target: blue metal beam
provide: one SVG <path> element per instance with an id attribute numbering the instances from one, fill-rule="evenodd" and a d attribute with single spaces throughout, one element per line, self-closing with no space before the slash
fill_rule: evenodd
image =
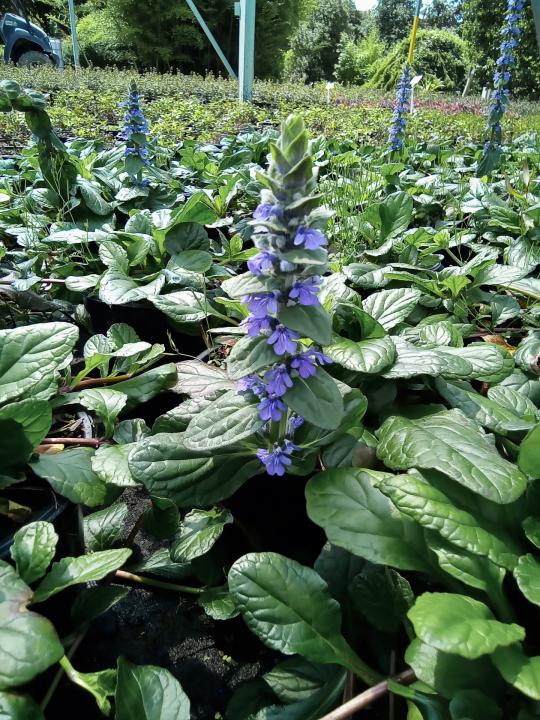
<path id="1" fill-rule="evenodd" d="M 240 28 L 239 51 L 239 97 L 240 101 L 251 101 L 253 93 L 254 69 L 255 31 L 256 7 L 256 0 L 240 0 Z"/>
<path id="2" fill-rule="evenodd" d="M 205 34 L 227 70 L 230 75 L 233 79 L 238 79 L 236 74 L 222 50 L 220 46 L 194 2 L 193 0 L 186 0 L 186 1 L 196 18 Z"/>
<path id="3" fill-rule="evenodd" d="M 538 45 L 540 50 L 540 0 L 532 0 L 532 6 L 533 14 L 536 26 L 536 33 Z"/>

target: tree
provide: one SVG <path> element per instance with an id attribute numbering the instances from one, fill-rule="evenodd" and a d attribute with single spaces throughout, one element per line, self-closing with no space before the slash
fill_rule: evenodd
<path id="1" fill-rule="evenodd" d="M 426 8 L 422 21 L 422 25 L 429 29 L 455 30 L 459 28 L 461 18 L 459 10 L 459 0 L 433 0 Z"/>
<path id="2" fill-rule="evenodd" d="M 386 44 L 390 46 L 408 36 L 410 33 L 414 17 L 415 7 L 415 0 L 379 0 L 375 12 L 380 37 Z"/>
<path id="3" fill-rule="evenodd" d="M 504 22 L 507 0 L 492 0 L 488 3 L 483 0 L 463 0 L 462 5 L 463 24 L 462 35 L 469 45 L 472 61 L 476 68 L 476 77 L 481 86 L 492 86 L 496 59 L 500 56 L 501 30 Z M 536 99 L 540 97 L 540 60 L 531 5 L 527 1 L 522 26 L 522 34 L 519 39 L 519 45 L 515 52 L 517 62 L 512 81 L 512 93 Z"/>
<path id="4" fill-rule="evenodd" d="M 325 79 L 329 80 L 333 78 L 334 68 L 338 59 L 340 48 L 340 42 L 343 34 L 356 37 L 361 15 L 356 9 L 353 0 L 317 0 L 308 18 L 299 25 L 298 29 L 291 42 L 291 50 L 287 55 L 285 74 L 289 79 L 299 79 L 303 78 L 310 82 Z"/>

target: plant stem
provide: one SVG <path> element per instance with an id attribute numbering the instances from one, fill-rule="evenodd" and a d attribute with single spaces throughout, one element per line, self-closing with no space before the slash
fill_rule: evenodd
<path id="1" fill-rule="evenodd" d="M 189 594 L 198 595 L 204 593 L 206 588 L 196 588 L 157 580 L 150 578 L 144 577 L 125 571 L 117 570 L 115 574 L 117 578 L 133 582 L 176 592 L 180 592 Z"/>
<path id="2" fill-rule="evenodd" d="M 49 279 L 41 279 L 36 281 L 36 284 L 65 284 L 66 281 L 63 279 L 51 278 Z M 14 280 L 4 280 L 0 280 L 0 285 L 9 286 L 13 284 Z"/>
<path id="3" fill-rule="evenodd" d="M 131 546 L 142 527 L 144 523 L 145 517 L 145 510 L 139 516 L 137 520 L 133 526 L 126 540 L 126 546 Z"/>
<path id="4" fill-rule="evenodd" d="M 68 662 L 70 668 L 72 667 L 69 661 L 74 655 L 87 633 L 87 629 L 86 629 L 78 635 L 74 641 L 66 655 L 60 660 L 60 667 L 54 677 L 40 706 L 42 711 L 46 711 L 45 710 L 53 696 L 61 680 L 64 670 L 64 660 Z"/>
<path id="5" fill-rule="evenodd" d="M 41 441 L 41 445 L 57 444 L 86 446 L 93 447 L 97 447 L 105 442 L 103 438 L 83 438 L 63 437 L 58 438 L 46 438 Z"/>
<path id="6" fill-rule="evenodd" d="M 345 720 L 353 715 L 357 711 L 365 708 L 375 701 L 387 695 L 389 691 L 388 683 L 386 680 L 370 688 L 335 710 L 322 717 L 320 720 Z M 406 684 L 412 683 L 416 678 L 413 671 L 409 669 L 394 677 L 394 681 Z"/>
<path id="7" fill-rule="evenodd" d="M 121 382 L 132 378 L 133 374 L 126 374 L 113 377 L 97 378 L 90 378 L 81 381 L 73 387 L 68 389 L 74 391 L 80 390 L 91 387 L 96 387 L 109 385 Z"/>

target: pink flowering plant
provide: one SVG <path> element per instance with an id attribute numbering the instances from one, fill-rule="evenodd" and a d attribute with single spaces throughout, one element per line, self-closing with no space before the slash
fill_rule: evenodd
<path id="1" fill-rule="evenodd" d="M 246 333 L 235 344 L 228 361 L 228 375 L 236 387 L 219 397 L 190 422 L 184 437 L 185 447 L 192 450 L 227 447 L 242 441 L 242 447 L 258 460 L 257 471 L 264 470 L 270 475 L 281 476 L 288 472 L 303 474 L 313 469 L 318 447 L 331 439 L 342 422 L 344 410 L 342 395 L 337 383 L 325 369 L 332 362 L 322 349 L 332 344 L 332 321 L 319 299 L 320 284 L 327 267 L 327 240 L 323 230 L 330 214 L 320 204 L 320 197 L 317 193 L 317 174 L 304 125 L 300 118 L 291 115 L 283 124 L 280 139 L 271 146 L 271 159 L 268 171 L 259 177 L 264 185 L 260 203 L 253 214 L 254 244 L 259 252 L 248 260 L 249 271 L 223 283 L 226 292 L 247 306 L 248 314 L 241 326 Z"/>

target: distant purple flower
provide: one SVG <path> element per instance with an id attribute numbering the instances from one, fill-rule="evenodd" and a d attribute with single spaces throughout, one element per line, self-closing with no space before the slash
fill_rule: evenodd
<path id="1" fill-rule="evenodd" d="M 257 255 L 249 259 L 247 263 L 248 268 L 254 275 L 259 276 L 270 272 L 274 269 L 274 264 L 278 259 L 276 256 L 266 251 L 262 251 Z"/>
<path id="2" fill-rule="evenodd" d="M 292 436 L 296 430 L 300 428 L 304 424 L 304 420 L 301 416 L 297 415 L 292 415 L 289 420 L 288 425 L 288 434 Z"/>
<path id="3" fill-rule="evenodd" d="M 271 313 L 277 313 L 278 309 L 278 303 L 280 295 L 279 291 L 273 291 L 269 293 L 264 293 L 247 295 L 243 298 L 243 302 L 247 304 L 249 310 L 253 317 L 259 319 L 264 318 Z"/>
<path id="4" fill-rule="evenodd" d="M 255 210 L 253 214 L 253 218 L 257 220 L 267 221 L 271 219 L 272 215 L 279 218 L 283 216 L 283 210 L 280 206 L 276 204 L 266 203 L 261 203 Z"/>
<path id="5" fill-rule="evenodd" d="M 263 333 L 272 331 L 275 321 L 273 318 L 267 316 L 262 318 L 248 317 L 241 324 L 246 330 L 248 335 L 252 337 L 256 337 Z"/>
<path id="6" fill-rule="evenodd" d="M 315 250 L 327 244 L 327 241 L 324 233 L 319 230 L 307 228 L 303 225 L 298 228 L 294 241 L 294 246 L 301 246 L 308 250 Z"/>
<path id="7" fill-rule="evenodd" d="M 281 396 L 285 394 L 289 388 L 293 386 L 293 382 L 288 373 L 287 367 L 283 364 L 279 364 L 265 374 L 266 387 L 268 392 L 277 396 Z"/>
<path id="8" fill-rule="evenodd" d="M 262 381 L 257 376 L 253 375 L 248 375 L 237 382 L 236 388 L 239 393 L 249 392 L 253 392 L 255 395 L 259 396 L 265 391 L 265 387 Z"/>
<path id="9" fill-rule="evenodd" d="M 319 305 L 318 295 L 321 278 L 316 275 L 305 280 L 296 282 L 293 286 L 289 293 L 289 299 L 297 301 L 300 305 L 306 306 Z"/>
<path id="10" fill-rule="evenodd" d="M 274 345 L 274 350 L 277 355 L 282 355 L 286 353 L 295 353 L 297 345 L 297 340 L 300 339 L 300 335 L 284 326 L 285 325 L 278 324 L 273 332 L 267 340 L 268 344 Z"/>
<path id="11" fill-rule="evenodd" d="M 260 418 L 265 421 L 269 421 L 272 420 L 276 422 L 280 421 L 283 413 L 286 411 L 286 407 L 279 397 L 271 395 L 261 401 L 258 407 Z"/>
<path id="12" fill-rule="evenodd" d="M 275 475 L 282 476 L 285 474 L 287 466 L 291 465 L 292 461 L 282 449 L 278 445 L 272 452 L 265 449 L 259 449 L 256 454 L 259 459 L 264 465 L 268 474 L 272 476 Z"/>

